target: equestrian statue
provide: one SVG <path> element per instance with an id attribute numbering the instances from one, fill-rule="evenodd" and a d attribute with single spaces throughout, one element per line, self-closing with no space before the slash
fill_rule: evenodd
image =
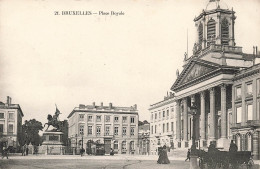
<path id="1" fill-rule="evenodd" d="M 44 126 L 45 128 L 45 125 L 49 125 L 48 126 L 46 130 L 47 131 L 50 125 L 57 129 L 53 129 L 57 131 L 61 131 L 62 127 L 62 122 L 58 120 L 60 119 L 58 118 L 61 113 L 60 112 L 57 107 L 56 105 L 56 110 L 54 115 L 53 116 L 49 114 L 48 113 L 47 120 L 48 118 L 48 123 L 45 123 Z"/>

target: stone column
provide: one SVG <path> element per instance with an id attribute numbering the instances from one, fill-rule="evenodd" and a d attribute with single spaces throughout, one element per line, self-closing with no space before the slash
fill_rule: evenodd
<path id="1" fill-rule="evenodd" d="M 184 111 L 183 112 L 184 124 L 183 131 L 184 137 L 184 141 L 188 141 L 188 110 L 187 101 L 187 97 L 183 99 L 183 105 Z"/>
<path id="2" fill-rule="evenodd" d="M 176 116 L 177 114 L 176 121 L 177 125 L 176 130 L 176 137 L 177 141 L 181 141 L 181 119 L 180 104 L 180 100 L 177 100 L 176 103 Z"/>
<path id="3" fill-rule="evenodd" d="M 215 114 L 215 91 L 214 87 L 210 89 L 210 128 L 209 135 L 209 139 L 214 140 L 215 140 L 215 130 L 216 126 L 215 122 L 216 124 L 215 120 L 216 122 L 215 117 L 216 119 Z"/>
<path id="4" fill-rule="evenodd" d="M 221 87 L 221 138 L 227 138 L 227 114 L 226 103 L 227 105 L 226 100 L 226 86 L 227 85 L 223 84 L 219 87 Z"/>
<path id="5" fill-rule="evenodd" d="M 200 93 L 201 103 L 201 108 L 200 123 L 200 134 L 202 142 L 204 139 L 205 141 L 206 136 L 205 135 L 205 91 L 203 91 Z"/>

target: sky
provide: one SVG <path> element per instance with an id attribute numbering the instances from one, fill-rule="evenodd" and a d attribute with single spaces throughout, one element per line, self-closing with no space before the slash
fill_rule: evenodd
<path id="1" fill-rule="evenodd" d="M 124 0 L 120 1 L 114 0 L 28 0 L 0 0 L 0 101 L 6 102 L 6 96 L 12 97 L 12 103 L 20 104 L 24 114 L 23 121 L 35 118 L 43 123 L 47 123 L 47 114 L 54 114 L 56 103 L 61 113 L 60 120 L 66 119 L 70 112 L 80 104 L 91 105 L 94 101 L 98 106 L 102 101 L 106 106 L 111 102 L 115 106 L 131 106 L 137 103 L 140 120 L 150 120 L 148 108 L 152 104 L 162 100 L 176 79 L 176 69 L 182 70 L 184 54 L 188 50 L 189 57 L 195 40 L 195 26 L 193 20 L 206 6 L 209 0 Z M 245 53 L 253 53 L 253 46 L 260 46 L 260 34 L 259 30 L 260 24 L 260 0 L 226 0 L 229 9 L 233 8 L 236 12 L 235 35 L 237 46 L 242 46 Z M 56 11 L 89 11 L 93 13 L 101 11 L 106 12 L 121 12 L 125 14 L 120 16 L 102 15 L 54 15 Z"/>

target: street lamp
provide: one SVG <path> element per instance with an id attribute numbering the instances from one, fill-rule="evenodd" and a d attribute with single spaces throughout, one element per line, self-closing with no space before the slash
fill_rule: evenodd
<path id="1" fill-rule="evenodd" d="M 190 113 L 193 117 L 193 126 L 192 139 L 192 143 L 190 157 L 190 169 L 195 169 L 199 168 L 197 164 L 197 156 L 198 158 L 197 154 L 195 142 L 195 120 L 197 112 L 197 108 L 194 101 L 193 103 L 192 101 L 192 104 L 190 108 Z"/>
<path id="2" fill-rule="evenodd" d="M 193 102 L 191 107 L 190 108 L 190 113 L 193 117 L 193 126 L 192 139 L 191 154 L 194 154 L 196 151 L 195 136 L 195 129 L 196 131 L 195 126 L 196 128 L 195 124 L 195 120 L 197 112 L 197 108 L 194 102 Z"/>

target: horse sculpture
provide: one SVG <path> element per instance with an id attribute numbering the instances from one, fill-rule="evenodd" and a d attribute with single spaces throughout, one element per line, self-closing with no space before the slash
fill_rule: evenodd
<path id="1" fill-rule="evenodd" d="M 45 128 L 45 125 L 49 125 L 48 126 L 46 130 L 47 131 L 50 125 L 51 125 L 57 129 L 55 130 L 61 130 L 62 124 L 61 120 L 60 122 L 58 118 L 59 116 L 59 114 L 61 114 L 57 107 L 56 106 L 56 111 L 54 115 L 53 116 L 49 114 L 48 115 L 47 120 L 48 118 L 48 123 L 45 123 L 44 126 Z"/>

